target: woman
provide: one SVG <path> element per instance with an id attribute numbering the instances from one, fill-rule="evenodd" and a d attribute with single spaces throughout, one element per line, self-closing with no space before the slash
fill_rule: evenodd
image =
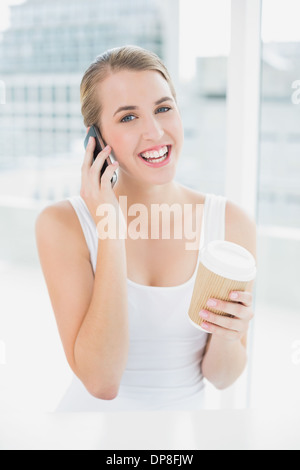
<path id="1" fill-rule="evenodd" d="M 246 363 L 246 340 L 249 323 L 253 316 L 251 292 L 234 292 L 230 303 L 212 299 L 219 308 L 235 318 L 217 316 L 207 311 L 198 312 L 205 319 L 203 326 L 207 333 L 194 328 L 188 321 L 187 316 L 197 270 L 199 248 L 212 239 L 225 239 L 240 244 L 255 255 L 255 225 L 239 207 L 222 197 L 201 194 L 175 182 L 174 177 L 183 142 L 183 129 L 174 88 L 166 68 L 156 55 L 137 47 L 130 46 L 111 50 L 98 57 L 85 73 L 81 85 L 82 112 L 86 126 L 97 125 L 107 145 L 93 162 L 95 139 L 90 137 L 82 167 L 82 179 L 80 195 L 45 208 L 36 221 L 36 235 L 40 259 L 67 360 L 74 373 L 74 379 L 58 410 L 72 411 L 174 409 L 200 409 L 203 405 L 204 377 L 219 389 L 227 388 L 241 375 Z M 151 218 L 151 208 L 161 204 L 193 208 L 184 214 L 191 226 L 197 227 L 197 250 L 186 250 L 187 235 L 165 237 L 160 227 L 158 236 L 151 237 L 154 222 Z M 134 220 L 134 209 L 126 214 L 120 206 L 121 198 L 131 210 L 137 204 L 145 208 L 143 224 L 140 220 L 140 236 L 105 237 L 103 207 L 113 207 L 121 224 L 126 219 L 127 229 Z M 108 166 L 100 179 L 100 172 L 104 162 L 112 151 L 117 162 Z M 170 219 L 170 233 L 174 233 L 183 220 Z M 111 184 L 112 177 L 118 168 L 118 180 L 116 186 Z"/>

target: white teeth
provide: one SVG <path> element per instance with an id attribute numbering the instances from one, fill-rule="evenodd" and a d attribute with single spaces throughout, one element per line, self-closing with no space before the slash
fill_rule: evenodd
<path id="1" fill-rule="evenodd" d="M 167 155 L 164 156 L 160 158 L 151 159 L 147 159 L 147 162 L 154 163 L 159 163 L 163 161 L 167 158 Z"/>
<path id="2" fill-rule="evenodd" d="M 158 151 L 146 152 L 141 154 L 145 159 L 150 160 L 157 159 L 157 161 L 161 159 L 158 157 L 163 157 L 168 152 L 168 148 L 169 147 L 165 146 Z"/>

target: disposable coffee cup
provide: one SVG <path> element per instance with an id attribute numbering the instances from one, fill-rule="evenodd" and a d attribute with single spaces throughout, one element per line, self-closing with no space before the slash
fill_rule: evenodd
<path id="1" fill-rule="evenodd" d="M 199 314 L 202 309 L 207 310 L 220 315 L 231 316 L 223 312 L 207 306 L 208 299 L 213 298 L 226 301 L 230 301 L 229 295 L 231 291 L 246 291 L 249 285 L 256 278 L 256 264 L 255 259 L 251 253 L 241 246 L 231 242 L 215 240 L 209 243 L 200 251 L 200 258 L 193 292 L 188 315 L 191 322 L 194 326 L 200 329 L 203 321 Z"/>

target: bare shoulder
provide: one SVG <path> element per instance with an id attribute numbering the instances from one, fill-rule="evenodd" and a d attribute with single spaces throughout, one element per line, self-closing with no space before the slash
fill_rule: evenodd
<path id="1" fill-rule="evenodd" d="M 196 204 L 204 204 L 205 200 L 205 194 L 198 191 L 190 188 L 180 184 L 177 186 L 180 188 L 181 192 L 181 199 L 183 203 Z"/>
<path id="2" fill-rule="evenodd" d="M 254 219 L 244 210 L 240 206 L 233 202 L 227 199 L 226 208 L 226 240 L 236 243 L 244 247 L 250 251 L 256 257 L 256 223 Z"/>
<path id="3" fill-rule="evenodd" d="M 68 200 L 64 200 L 45 207 L 39 214 L 36 221 L 36 225 L 40 228 L 48 224 L 53 224 L 53 228 L 58 225 L 70 227 L 70 223 L 73 227 L 75 220 L 75 214 L 73 209 Z"/>

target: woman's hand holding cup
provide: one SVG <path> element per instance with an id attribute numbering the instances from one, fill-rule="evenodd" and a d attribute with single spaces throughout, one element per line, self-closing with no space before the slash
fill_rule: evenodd
<path id="1" fill-rule="evenodd" d="M 207 302 L 207 306 L 221 311 L 227 314 L 228 316 L 217 314 L 205 309 L 200 310 L 200 316 L 203 320 L 201 324 L 201 327 L 208 332 L 216 335 L 224 339 L 233 341 L 242 339 L 246 334 L 248 330 L 250 322 L 253 319 L 254 315 L 252 307 L 252 293 L 245 291 L 235 291 L 230 293 L 230 301 L 225 301 L 217 299 L 209 299 Z"/>

